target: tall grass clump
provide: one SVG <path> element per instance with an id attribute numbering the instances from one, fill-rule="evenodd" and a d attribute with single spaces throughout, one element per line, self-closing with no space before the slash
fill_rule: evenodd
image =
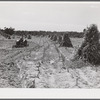
<path id="1" fill-rule="evenodd" d="M 77 56 L 77 57 L 81 58 L 84 62 L 87 62 L 93 65 L 99 65 L 100 63 L 100 51 L 99 36 L 99 32 L 97 26 L 94 24 L 91 25 L 85 29 L 84 29 L 83 33 L 84 31 L 84 40 L 82 44 L 79 48 L 76 54 Z"/>

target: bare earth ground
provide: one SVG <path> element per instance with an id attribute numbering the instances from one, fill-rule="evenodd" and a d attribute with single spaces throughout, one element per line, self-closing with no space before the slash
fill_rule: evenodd
<path id="1" fill-rule="evenodd" d="M 78 46 L 79 45 L 81 45 L 82 41 L 82 39 L 72 38 L 71 40 L 74 46 L 74 48 L 69 48 L 59 47 L 59 45 L 57 43 L 53 42 L 49 39 L 46 37 L 32 37 L 32 39 L 27 41 L 29 41 L 29 47 L 23 48 L 12 48 L 12 44 L 13 46 L 15 44 L 15 40 L 0 40 L 0 87 L 3 88 L 99 88 L 100 86 L 100 67 L 98 66 L 99 67 L 92 66 L 81 61 L 79 61 L 71 62 L 70 59 L 72 57 L 75 50 Z"/>

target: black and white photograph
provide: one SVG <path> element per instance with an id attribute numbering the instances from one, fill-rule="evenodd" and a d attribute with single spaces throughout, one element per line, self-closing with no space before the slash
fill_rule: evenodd
<path id="1" fill-rule="evenodd" d="M 34 2 L 36 1 L 30 2 L 10 2 L 12 1 L 6 2 L 0 1 L 0 88 L 33 88 L 44 89 L 48 88 L 67 89 L 99 89 L 100 87 L 100 31 L 100 2 Z"/>

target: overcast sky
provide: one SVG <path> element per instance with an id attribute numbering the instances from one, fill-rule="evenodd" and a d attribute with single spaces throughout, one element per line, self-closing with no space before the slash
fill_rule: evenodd
<path id="1" fill-rule="evenodd" d="M 37 30 L 54 31 L 84 31 L 82 30 L 91 24 L 97 24 L 100 31 L 100 3 L 76 3 L 60 2 L 62 3 L 56 2 L 29 2 L 31 3 L 25 2 L 0 2 L 0 28 L 8 27 L 12 27 L 16 29 L 17 30 Z"/>

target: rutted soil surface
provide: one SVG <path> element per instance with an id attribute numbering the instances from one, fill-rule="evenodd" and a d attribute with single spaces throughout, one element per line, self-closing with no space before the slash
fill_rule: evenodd
<path id="1" fill-rule="evenodd" d="M 74 49 L 70 48 L 59 47 L 58 44 L 55 43 L 51 41 L 47 38 L 41 38 L 41 41 L 38 41 L 39 39 L 38 37 L 37 40 L 38 42 L 37 43 L 35 38 L 34 41 L 30 41 L 30 46 L 26 48 L 10 48 L 12 45 L 12 43 L 16 43 L 14 41 L 12 42 L 8 49 L 2 48 L 0 50 L 0 87 L 3 88 L 99 88 L 100 86 L 100 67 L 98 66 L 99 67 L 92 66 L 83 62 L 78 60 L 79 61 L 71 62 L 70 59 L 73 54 L 72 54 L 74 51 Z"/>

